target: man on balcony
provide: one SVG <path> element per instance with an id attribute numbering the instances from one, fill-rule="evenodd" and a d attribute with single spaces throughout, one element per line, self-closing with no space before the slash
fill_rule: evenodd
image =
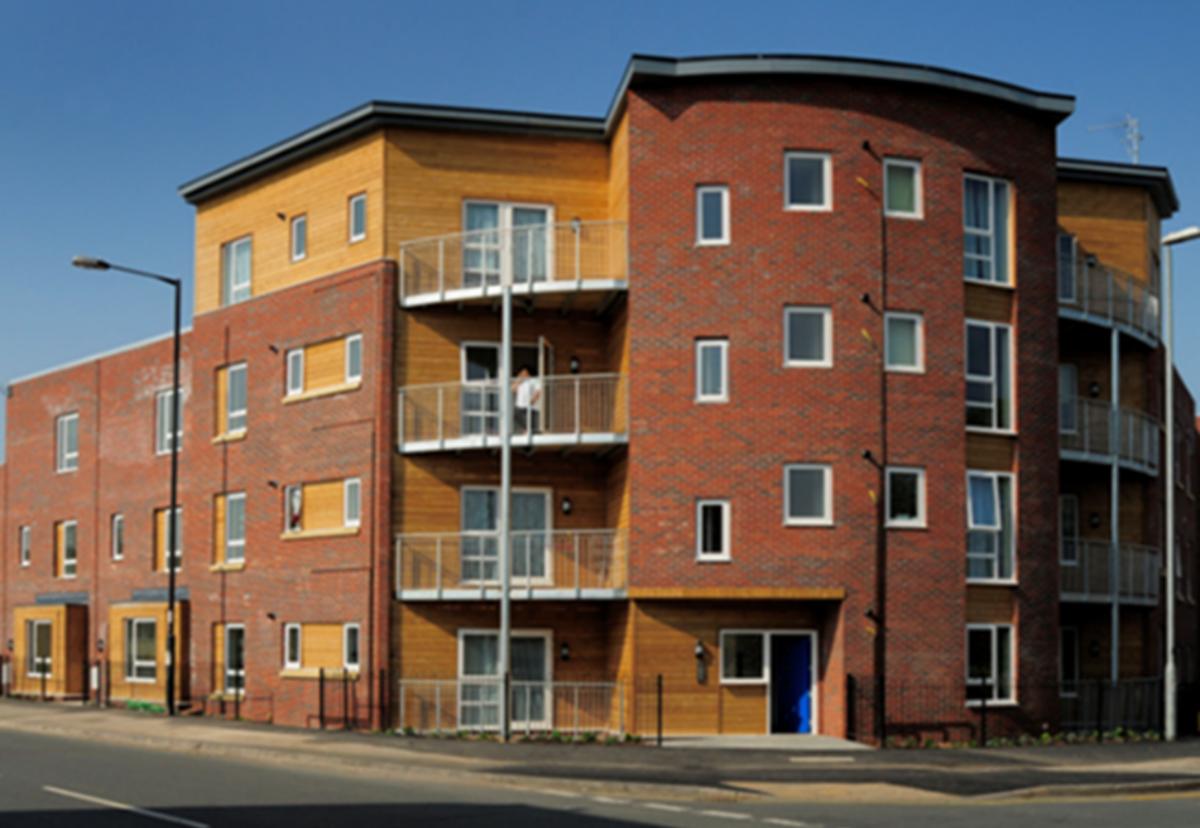
<path id="1" fill-rule="evenodd" d="M 522 367 L 517 377 L 513 383 L 513 391 L 515 395 L 515 433 L 527 435 L 539 432 L 538 411 L 536 407 L 541 397 L 541 384 L 540 379 L 533 376 L 528 365 Z"/>

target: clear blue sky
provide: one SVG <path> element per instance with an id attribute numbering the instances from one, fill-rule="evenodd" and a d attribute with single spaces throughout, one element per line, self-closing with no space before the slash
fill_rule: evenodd
<path id="1" fill-rule="evenodd" d="M 1127 161 L 1117 132 L 1088 132 L 1086 128 L 1134 115 L 1143 123 L 1142 163 L 1169 166 L 1184 207 L 1167 230 L 1200 223 L 1200 104 L 1200 2 L 1021 0 L 982 3 L 970 0 L 714 2 L 524 0 L 520 3 L 392 0 L 323 2 L 108 0 L 104 3 L 6 0 L 0 1 L 0 383 L 166 331 L 170 328 L 170 291 L 132 277 L 75 270 L 68 263 L 77 252 L 186 278 L 191 306 L 193 209 L 176 194 L 177 185 L 372 99 L 600 116 L 605 112 L 631 53 L 683 56 L 741 53 L 808 53 L 888 59 L 933 65 L 1077 97 L 1077 113 L 1059 128 L 1060 155 Z M 1200 383 L 1200 241 L 1176 255 L 1179 365 L 1194 390 Z"/>

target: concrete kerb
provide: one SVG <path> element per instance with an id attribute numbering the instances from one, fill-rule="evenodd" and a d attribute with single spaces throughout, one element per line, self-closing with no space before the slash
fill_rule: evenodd
<path id="1" fill-rule="evenodd" d="M 1120 783 L 1048 785 L 971 797 L 976 801 L 988 801 L 997 802 L 1014 801 L 1078 799 L 1177 793 L 1200 791 L 1200 778 L 1162 781 Z"/>

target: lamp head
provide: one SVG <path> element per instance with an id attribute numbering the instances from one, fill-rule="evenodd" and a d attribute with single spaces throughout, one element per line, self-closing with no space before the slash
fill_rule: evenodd
<path id="1" fill-rule="evenodd" d="M 93 257 L 80 255 L 75 255 L 72 260 L 72 265 L 83 269 L 104 270 L 110 269 L 110 264 L 101 259 Z"/>
<path id="2" fill-rule="evenodd" d="M 1200 227 L 1196 226 L 1192 226 L 1165 235 L 1162 239 L 1162 245 L 1167 246 L 1178 244 L 1200 238 Z"/>

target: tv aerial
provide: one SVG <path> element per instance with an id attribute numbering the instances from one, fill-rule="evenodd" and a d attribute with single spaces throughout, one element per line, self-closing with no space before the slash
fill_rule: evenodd
<path id="1" fill-rule="evenodd" d="M 1087 131 L 1091 132 L 1115 129 L 1124 129 L 1125 133 L 1121 140 L 1133 164 L 1139 164 L 1139 145 L 1145 139 L 1139 129 L 1139 120 L 1131 115 L 1127 114 L 1124 120 L 1107 124 L 1087 127 Z"/>

